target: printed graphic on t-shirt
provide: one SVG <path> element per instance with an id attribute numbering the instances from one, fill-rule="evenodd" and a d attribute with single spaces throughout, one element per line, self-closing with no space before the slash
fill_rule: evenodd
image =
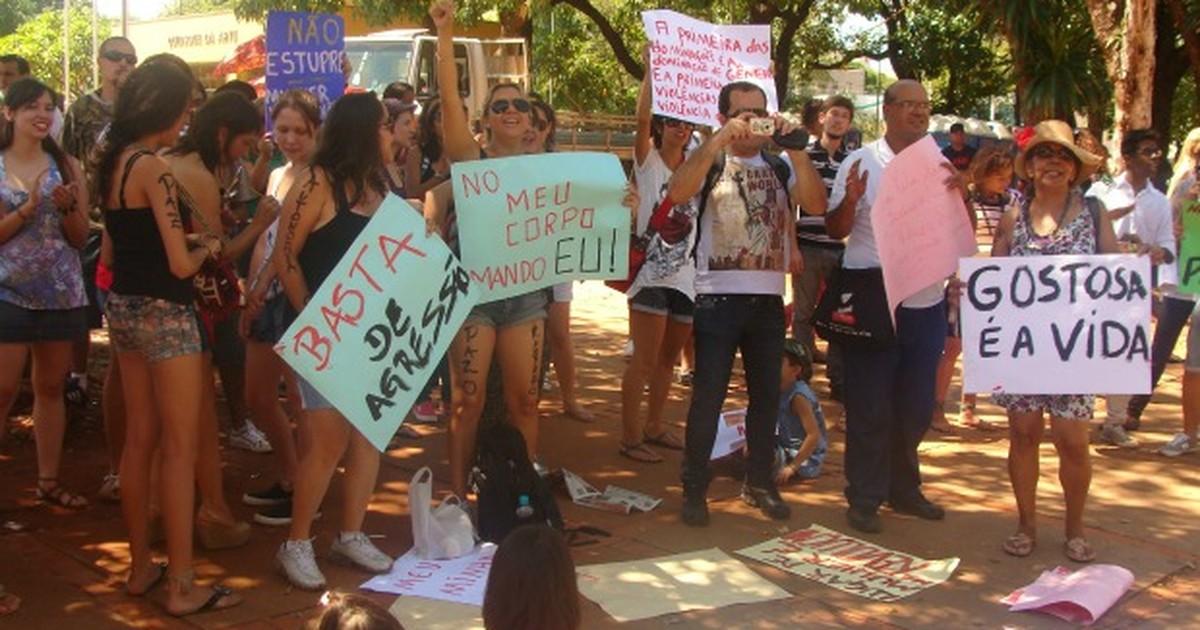
<path id="1" fill-rule="evenodd" d="M 745 166 L 729 162 L 721 179 L 714 187 L 706 213 L 712 213 L 712 246 L 708 261 L 708 270 L 785 271 L 785 214 L 788 204 L 787 196 L 771 167 L 765 163 L 760 166 Z"/>

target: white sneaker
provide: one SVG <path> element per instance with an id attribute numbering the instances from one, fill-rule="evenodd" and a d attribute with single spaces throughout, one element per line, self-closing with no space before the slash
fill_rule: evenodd
<path id="1" fill-rule="evenodd" d="M 109 472 L 104 477 L 100 488 L 97 494 L 103 500 L 107 502 L 116 503 L 120 503 L 120 482 L 118 474 L 113 472 Z"/>
<path id="2" fill-rule="evenodd" d="M 1103 442 L 1117 446 L 1121 448 L 1137 448 L 1140 443 L 1129 435 L 1121 424 L 1106 424 L 1102 427 L 1100 437 Z"/>
<path id="3" fill-rule="evenodd" d="M 1197 447 L 1196 440 L 1183 433 L 1178 433 L 1166 444 L 1158 451 L 1163 455 L 1169 457 L 1175 457 L 1195 451 Z"/>
<path id="4" fill-rule="evenodd" d="M 634 353 L 634 343 L 631 337 L 627 341 L 623 348 L 622 354 L 624 359 L 628 361 L 631 359 Z"/>
<path id="5" fill-rule="evenodd" d="M 271 453 L 273 449 L 266 436 L 248 419 L 241 428 L 230 431 L 228 437 L 228 443 L 230 447 L 261 454 Z"/>
<path id="6" fill-rule="evenodd" d="M 377 548 L 363 532 L 341 532 L 334 541 L 331 548 L 331 556 L 334 561 L 347 562 L 373 573 L 382 574 L 390 571 L 393 563 L 392 559 Z"/>
<path id="7" fill-rule="evenodd" d="M 325 578 L 316 564 L 311 538 L 297 541 L 286 541 L 280 547 L 276 555 L 276 564 L 280 571 L 286 576 L 290 583 L 299 588 L 307 590 L 319 590 L 325 587 Z"/>

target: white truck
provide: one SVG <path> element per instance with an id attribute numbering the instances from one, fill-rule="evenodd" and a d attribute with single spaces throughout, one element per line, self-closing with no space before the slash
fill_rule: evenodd
<path id="1" fill-rule="evenodd" d="M 353 68 L 348 84 L 381 93 L 390 82 L 403 81 L 415 86 L 419 101 L 424 102 L 437 96 L 438 89 L 435 72 L 436 37 L 424 29 L 401 29 L 378 32 L 365 36 L 345 37 L 345 51 Z M 489 89 L 494 84 L 507 82 L 516 83 L 526 90 L 530 87 L 528 54 L 525 40 L 520 38 L 485 39 L 456 37 L 454 46 L 459 78 L 459 89 L 472 119 L 479 118 Z"/>

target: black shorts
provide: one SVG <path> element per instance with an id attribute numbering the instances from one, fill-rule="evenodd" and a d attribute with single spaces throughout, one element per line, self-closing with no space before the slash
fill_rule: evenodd
<path id="1" fill-rule="evenodd" d="M 74 341 L 87 338 L 88 330 L 85 307 L 69 309 L 41 310 L 27 309 L 8 302 L 0 301 L 0 343 L 32 343 L 58 341 Z"/>

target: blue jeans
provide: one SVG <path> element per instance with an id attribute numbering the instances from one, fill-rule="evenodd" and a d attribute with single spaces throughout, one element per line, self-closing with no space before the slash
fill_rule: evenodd
<path id="1" fill-rule="evenodd" d="M 1157 312 L 1157 320 L 1151 348 L 1152 372 L 1152 392 L 1164 372 L 1175 345 L 1195 306 L 1195 302 L 1167 295 L 1163 299 Z M 1139 419 L 1151 400 L 1151 395 L 1136 395 L 1131 397 L 1127 409 L 1129 419 Z"/>
<path id="2" fill-rule="evenodd" d="M 780 390 L 780 376 L 785 326 L 782 299 L 776 295 L 697 295 L 694 318 L 695 368 L 691 402 L 687 418 L 682 478 L 685 494 L 703 496 L 711 479 L 709 463 L 716 436 L 718 418 L 725 400 L 736 354 L 740 349 L 749 395 L 749 406 L 746 418 L 746 434 L 749 453 L 746 482 L 761 489 L 773 486 L 774 438 Z"/>
<path id="3" fill-rule="evenodd" d="M 930 424 L 933 410 L 936 373 L 946 334 L 945 306 L 940 304 L 921 309 L 897 308 L 897 344 L 883 351 L 844 346 L 845 374 L 846 437 L 845 472 L 848 483 L 845 493 L 850 505 L 860 509 L 875 510 L 884 500 L 910 501 L 919 496 L 921 484 L 917 449 Z"/>

